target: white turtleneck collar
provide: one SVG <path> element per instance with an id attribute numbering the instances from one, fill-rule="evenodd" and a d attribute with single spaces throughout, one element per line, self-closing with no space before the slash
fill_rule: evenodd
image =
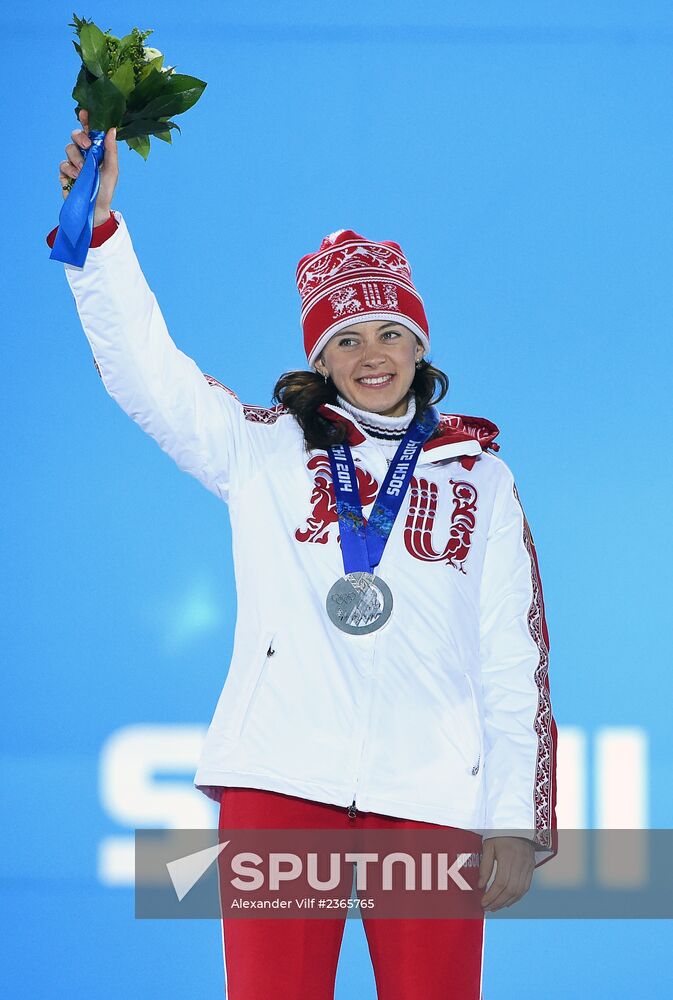
<path id="1" fill-rule="evenodd" d="M 347 413 L 357 424 L 367 438 L 383 448 L 388 457 L 392 457 L 398 445 L 415 415 L 416 409 L 415 394 L 410 391 L 407 400 L 407 410 L 405 414 L 396 417 L 379 414 L 371 411 L 358 408 L 339 394 L 337 396 L 337 405 Z"/>

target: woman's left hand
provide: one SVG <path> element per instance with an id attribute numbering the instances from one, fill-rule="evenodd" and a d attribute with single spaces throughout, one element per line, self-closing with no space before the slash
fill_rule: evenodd
<path id="1" fill-rule="evenodd" d="M 484 910 L 495 910 L 512 905 L 526 893 L 530 886 L 534 869 L 534 844 L 530 841 L 520 837 L 503 836 L 484 839 L 482 846 L 482 859 L 479 870 L 478 888 L 481 888 L 487 884 L 492 875 L 494 863 L 497 863 L 496 876 L 492 884 L 481 899 L 481 904 Z"/>

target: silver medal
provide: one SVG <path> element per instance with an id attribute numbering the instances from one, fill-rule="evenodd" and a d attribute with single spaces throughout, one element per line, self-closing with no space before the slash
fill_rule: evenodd
<path id="1" fill-rule="evenodd" d="M 326 609 L 331 621 L 341 630 L 352 635 L 368 634 L 381 628 L 389 620 L 393 605 L 393 598 L 389 587 L 381 578 L 369 572 L 361 571 L 347 574 L 336 581 L 330 589 L 326 601 Z"/>

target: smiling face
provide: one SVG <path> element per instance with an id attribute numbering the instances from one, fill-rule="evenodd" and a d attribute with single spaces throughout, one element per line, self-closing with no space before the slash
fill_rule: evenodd
<path id="1" fill-rule="evenodd" d="M 416 361 L 423 357 L 424 347 L 413 332 L 399 322 L 366 321 L 344 328 L 330 339 L 314 364 L 321 375 L 328 373 L 341 396 L 357 407 L 388 416 L 399 416 L 405 414 L 407 407 L 406 398 L 414 377 Z"/>

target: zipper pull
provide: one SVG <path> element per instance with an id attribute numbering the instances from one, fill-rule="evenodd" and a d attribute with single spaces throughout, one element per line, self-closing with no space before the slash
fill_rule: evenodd
<path id="1" fill-rule="evenodd" d="M 476 763 L 472 768 L 471 773 L 474 777 L 478 774 L 480 765 L 480 755 L 479 755 Z"/>
<path id="2" fill-rule="evenodd" d="M 348 809 L 348 816 L 353 819 L 356 818 L 356 811 L 357 813 L 355 802 L 355 797 Z"/>

